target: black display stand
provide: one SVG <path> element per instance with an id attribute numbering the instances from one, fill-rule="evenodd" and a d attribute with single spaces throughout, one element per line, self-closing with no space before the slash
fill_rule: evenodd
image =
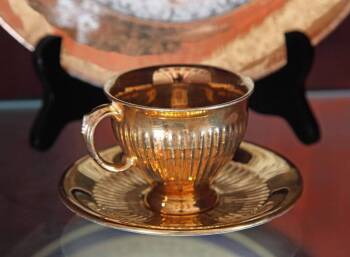
<path id="1" fill-rule="evenodd" d="M 37 150 L 46 150 L 52 146 L 61 131 L 67 123 L 81 118 L 95 107 L 108 101 L 104 94 L 102 89 L 80 80 L 68 74 L 60 65 L 61 37 L 47 36 L 40 41 L 33 53 L 34 66 L 43 86 L 43 104 L 34 122 L 30 135 L 30 143 Z M 277 115 L 285 119 L 292 128 L 297 136 L 304 144 L 316 143 L 320 137 L 319 128 L 305 96 L 305 81 L 311 68 L 314 56 L 314 49 L 306 36 L 299 32 L 291 32 L 286 34 L 287 58 L 287 65 L 270 75 L 255 82 L 256 84 L 255 91 L 250 100 L 249 106 L 256 112 L 273 115 Z"/>

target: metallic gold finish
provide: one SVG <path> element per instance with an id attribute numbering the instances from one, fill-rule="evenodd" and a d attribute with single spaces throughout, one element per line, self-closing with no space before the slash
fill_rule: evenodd
<path id="1" fill-rule="evenodd" d="M 127 72 L 108 82 L 106 88 L 106 93 L 113 102 L 109 105 L 100 106 L 90 114 L 84 117 L 82 131 L 90 154 L 102 168 L 112 172 L 126 171 L 133 165 L 144 171 L 148 177 L 152 179 L 152 188 L 145 198 L 148 207 L 155 211 L 170 214 L 192 214 L 213 208 L 219 199 L 211 186 L 212 181 L 219 169 L 231 160 L 245 133 L 248 115 L 247 100 L 253 89 L 253 84 L 250 79 L 243 78 L 230 72 L 209 66 L 189 65 L 172 65 L 168 66 L 155 66 Z M 117 139 L 125 154 L 125 163 L 116 165 L 105 161 L 98 154 L 94 146 L 94 131 L 99 122 L 106 117 L 112 117 L 113 130 Z"/>
<path id="2" fill-rule="evenodd" d="M 219 170 L 213 181 L 213 189 L 217 192 L 219 200 L 213 208 L 203 212 L 190 215 L 169 215 L 153 211 L 146 206 L 143 200 L 153 182 L 153 177 L 149 177 L 149 173 L 135 167 L 126 171 L 112 174 L 107 172 L 94 162 L 92 158 L 87 156 L 79 160 L 71 167 L 67 171 L 62 178 L 59 188 L 60 195 L 67 207 L 77 214 L 87 219 L 108 227 L 141 233 L 163 235 L 198 235 L 213 234 L 237 231 L 265 223 L 287 212 L 295 203 L 302 193 L 302 179 L 297 169 L 284 158 L 267 149 L 249 143 L 243 142 L 235 156 L 235 160 L 229 162 Z M 102 152 L 101 156 L 109 161 L 119 161 L 122 155 L 120 147 L 113 147 Z"/>

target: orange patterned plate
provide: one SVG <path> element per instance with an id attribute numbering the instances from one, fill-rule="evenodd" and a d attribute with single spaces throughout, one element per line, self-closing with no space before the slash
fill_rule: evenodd
<path id="1" fill-rule="evenodd" d="M 68 169 L 62 178 L 59 187 L 61 198 L 68 208 L 80 216 L 99 224 L 118 229 L 140 233 L 162 235 L 204 235 L 231 232 L 245 229 L 265 223 L 287 212 L 295 203 L 302 193 L 302 179 L 297 169 L 289 162 L 282 157 L 269 150 L 253 144 L 244 142 L 237 153 L 234 161 L 229 162 L 218 174 L 214 181 L 213 186 L 219 196 L 219 202 L 214 208 L 204 212 L 192 215 L 167 215 L 153 211 L 144 204 L 143 195 L 150 186 L 148 178 L 144 178 L 143 173 L 136 169 L 131 169 L 127 171 L 114 174 L 109 173 L 101 168 L 89 157 L 85 157 L 79 160 Z M 103 157 L 111 161 L 120 156 L 121 151 L 120 147 L 113 147 L 102 152 Z"/>
<path id="2" fill-rule="evenodd" d="M 264 76 L 284 65 L 286 60 L 284 41 L 284 33 L 293 30 L 304 31 L 315 45 L 338 25 L 348 13 L 350 9 L 350 0 L 237 0 L 203 0 L 199 1 L 171 0 L 156 1 L 152 0 L 4 0 L 0 2 L 0 24 L 23 45 L 32 50 L 37 42 L 44 36 L 50 34 L 61 35 L 64 39 L 61 61 L 64 67 L 72 74 L 100 86 L 112 75 L 128 69 L 157 64 L 174 63 L 198 63 L 215 65 L 256 78 Z"/>

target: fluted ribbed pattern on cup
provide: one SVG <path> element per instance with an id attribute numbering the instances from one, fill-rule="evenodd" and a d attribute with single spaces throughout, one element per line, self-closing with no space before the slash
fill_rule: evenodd
<path id="1" fill-rule="evenodd" d="M 130 153 L 134 153 L 138 160 L 138 165 L 151 173 L 152 177 L 156 176 L 159 181 L 167 182 L 182 183 L 191 181 L 192 183 L 197 184 L 210 180 L 223 165 L 231 159 L 237 146 L 240 141 L 245 129 L 245 122 L 241 121 L 234 124 L 225 125 L 220 127 L 207 127 L 201 130 L 181 129 L 176 129 L 166 130 L 153 127 L 147 130 L 143 127 L 130 127 L 126 122 L 117 127 L 117 134 L 121 144 Z"/>

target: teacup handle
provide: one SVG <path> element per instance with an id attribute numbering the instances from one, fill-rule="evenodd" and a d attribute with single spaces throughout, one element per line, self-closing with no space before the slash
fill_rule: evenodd
<path id="1" fill-rule="evenodd" d="M 109 104 L 105 104 L 97 107 L 90 113 L 84 116 L 82 124 L 81 132 L 84 138 L 89 153 L 97 163 L 103 168 L 108 171 L 113 172 L 118 172 L 127 170 L 135 164 L 135 157 L 129 157 L 125 158 L 126 160 L 125 164 L 116 164 L 105 161 L 100 155 L 96 149 L 94 140 L 95 130 L 98 124 L 105 118 L 110 117 L 114 118 L 119 123 L 123 117 L 123 111 L 119 108 L 116 107 Z"/>

